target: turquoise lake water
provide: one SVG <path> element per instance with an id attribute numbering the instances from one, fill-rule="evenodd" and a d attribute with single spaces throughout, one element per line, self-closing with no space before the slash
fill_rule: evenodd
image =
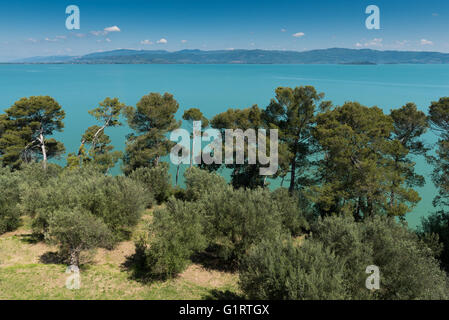
<path id="1" fill-rule="evenodd" d="M 178 120 L 186 108 L 199 107 L 208 118 L 229 108 L 244 108 L 257 104 L 261 107 L 265 107 L 274 95 L 274 89 L 279 86 L 290 86 L 313 85 L 337 106 L 347 101 L 357 101 L 368 106 L 378 106 L 388 113 L 391 109 L 400 107 L 408 102 L 415 102 L 421 110 L 426 111 L 431 102 L 449 94 L 449 65 L 376 65 L 372 66 L 350 65 L 0 65 L 0 108 L 4 110 L 22 97 L 37 95 L 49 95 L 55 98 L 63 107 L 66 112 L 65 130 L 55 136 L 64 142 L 68 152 L 76 151 L 79 146 L 81 134 L 90 126 L 97 122 L 86 112 L 93 108 L 106 97 L 119 97 L 125 104 L 134 105 L 143 95 L 153 92 L 171 92 L 180 104 Z M 412 213 L 408 214 L 407 220 L 412 227 L 420 223 L 420 217 L 433 210 L 432 201 L 436 191 L 430 179 L 431 167 L 422 160 L 418 160 L 417 171 L 426 177 L 427 185 L 419 190 L 422 200 Z M 125 127 L 107 130 L 116 148 L 123 151 L 125 144 L 125 135 L 130 131 Z M 425 137 L 426 143 L 433 145 L 437 138 L 430 132 Z"/>

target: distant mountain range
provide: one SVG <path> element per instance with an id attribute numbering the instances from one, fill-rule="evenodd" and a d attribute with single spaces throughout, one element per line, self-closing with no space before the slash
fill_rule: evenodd
<path id="1" fill-rule="evenodd" d="M 167 51 L 131 50 L 126 49 L 94 53 L 81 56 L 66 56 L 36 57 L 18 60 L 10 63 L 53 63 L 76 64 L 360 64 L 364 65 L 381 64 L 449 64 L 449 53 L 406 51 L 383 51 L 367 49 L 354 49 L 332 48 L 300 52 L 292 51 L 249 50 L 219 50 L 215 51 L 187 50 L 172 52 Z"/>

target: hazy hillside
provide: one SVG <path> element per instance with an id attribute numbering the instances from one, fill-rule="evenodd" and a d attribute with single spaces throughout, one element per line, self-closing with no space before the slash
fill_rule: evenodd
<path id="1" fill-rule="evenodd" d="M 292 51 L 243 50 L 219 50 L 215 51 L 185 50 L 173 52 L 164 51 L 130 50 L 119 50 L 95 53 L 79 57 L 39 57 L 24 59 L 13 63 L 68 63 L 91 64 L 114 63 L 121 64 L 234 64 L 444 64 L 449 63 L 449 54 L 436 52 L 398 51 L 382 51 L 367 49 L 356 50 L 352 49 L 333 48 L 300 52 Z"/>

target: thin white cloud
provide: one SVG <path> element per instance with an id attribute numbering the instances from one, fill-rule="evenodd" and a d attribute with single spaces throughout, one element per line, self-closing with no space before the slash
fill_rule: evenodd
<path id="1" fill-rule="evenodd" d="M 297 32 L 299 33 L 296 33 L 291 36 L 296 37 L 297 37 L 297 38 L 305 36 L 305 33 L 301 32 Z"/>
<path id="2" fill-rule="evenodd" d="M 95 36 L 105 36 L 109 34 L 110 33 L 117 32 L 121 32 L 121 29 L 117 26 L 112 26 L 110 27 L 104 28 L 104 30 L 97 31 L 99 30 L 90 31 L 90 35 L 91 34 Z"/>
<path id="3" fill-rule="evenodd" d="M 185 40 L 181 40 L 181 43 L 185 44 L 186 43 L 189 41 Z"/>
<path id="4" fill-rule="evenodd" d="M 105 31 L 91 31 L 90 33 L 95 36 L 98 36 L 105 35 Z"/>
<path id="5" fill-rule="evenodd" d="M 65 36 L 55 36 L 57 37 L 53 38 L 46 37 L 44 40 L 48 42 L 58 42 L 58 41 L 67 39 L 67 37 Z"/>
<path id="6" fill-rule="evenodd" d="M 287 30 L 283 28 L 282 27 L 281 32 L 286 32 Z"/>
<path id="7" fill-rule="evenodd" d="M 363 43 L 358 42 L 354 45 L 359 48 L 368 47 L 382 47 L 383 45 L 383 39 L 381 38 L 375 38 L 373 39 L 368 41 L 364 43 Z"/>
<path id="8" fill-rule="evenodd" d="M 396 44 L 399 46 L 406 46 L 404 45 L 408 44 L 409 41 L 405 40 L 401 40 L 403 41 L 396 41 Z"/>
<path id="9" fill-rule="evenodd" d="M 142 40 L 140 43 L 140 44 L 145 45 L 151 45 L 154 43 L 152 41 L 148 40 Z"/>
<path id="10" fill-rule="evenodd" d="M 36 43 L 39 41 L 33 38 L 28 38 L 27 41 L 32 43 Z"/>
<path id="11" fill-rule="evenodd" d="M 168 42 L 165 38 L 162 38 L 156 42 L 159 44 L 167 44 Z"/>
<path id="12" fill-rule="evenodd" d="M 110 42 L 113 41 L 109 38 L 106 38 L 105 40 L 106 42 Z"/>
<path id="13" fill-rule="evenodd" d="M 109 33 L 110 32 L 119 32 L 122 30 L 117 26 L 110 26 L 112 27 L 108 27 L 104 29 L 104 31 Z"/>
<path id="14" fill-rule="evenodd" d="M 420 41 L 421 45 L 433 45 L 433 42 L 429 40 L 425 39 L 421 39 Z"/>

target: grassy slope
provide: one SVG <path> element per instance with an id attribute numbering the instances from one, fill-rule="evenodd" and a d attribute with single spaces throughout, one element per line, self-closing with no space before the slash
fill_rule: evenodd
<path id="1" fill-rule="evenodd" d="M 58 249 L 42 243 L 34 243 L 29 240 L 30 230 L 29 221 L 25 220 L 24 225 L 17 231 L 0 236 L 0 299 L 113 299 L 134 299 L 138 300 L 143 299 L 215 299 L 223 296 L 227 293 L 238 294 L 238 275 L 234 274 L 205 269 L 198 265 L 192 265 L 176 279 L 148 284 L 141 283 L 131 279 L 129 272 L 122 266 L 126 259 L 134 253 L 134 246 L 132 241 L 122 243 L 113 250 L 98 250 L 92 258 L 92 263 L 81 268 L 81 288 L 77 290 L 70 290 L 65 287 L 67 277 L 65 265 L 51 263 L 51 259 L 46 258 L 51 256 Z M 144 229 L 146 224 L 151 221 L 151 214 L 146 214 L 137 229 L 136 233 Z"/>

